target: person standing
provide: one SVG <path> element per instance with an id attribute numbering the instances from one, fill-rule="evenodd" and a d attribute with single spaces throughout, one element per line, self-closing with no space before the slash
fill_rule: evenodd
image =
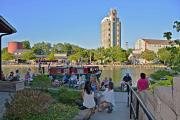
<path id="1" fill-rule="evenodd" d="M 126 74 L 123 78 L 123 79 L 120 84 L 121 86 L 121 90 L 125 90 L 123 89 L 125 88 L 127 83 L 131 86 L 132 86 L 132 79 L 130 75 L 128 74 L 130 73 L 126 73 Z M 127 85 L 127 90 L 128 92 L 129 88 Z"/>
<path id="2" fill-rule="evenodd" d="M 146 74 L 145 73 L 141 73 L 140 75 L 140 79 L 138 80 L 137 85 L 138 92 L 140 92 L 149 88 L 149 83 L 146 77 Z"/>
<path id="3" fill-rule="evenodd" d="M 0 80 L 5 81 L 5 76 L 2 70 L 1 73 L 1 79 Z"/>
<path id="4" fill-rule="evenodd" d="M 48 73 L 50 73 L 51 65 L 51 63 L 49 63 L 48 66 Z"/>
<path id="5" fill-rule="evenodd" d="M 18 80 L 19 82 L 20 78 L 20 74 L 18 69 L 16 69 L 15 74 L 15 76 L 14 76 L 16 80 Z"/>
<path id="6" fill-rule="evenodd" d="M 128 74 L 130 73 L 125 73 L 127 74 L 123 77 L 123 81 L 130 84 L 131 86 L 132 84 L 132 79 L 130 75 Z"/>

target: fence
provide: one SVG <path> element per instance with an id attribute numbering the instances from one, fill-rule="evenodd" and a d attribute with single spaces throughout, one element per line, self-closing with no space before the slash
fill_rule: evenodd
<path id="1" fill-rule="evenodd" d="M 154 116 L 152 114 L 147 108 L 145 104 L 144 104 L 139 96 L 129 84 L 127 84 L 128 98 L 128 105 L 130 108 L 130 119 L 132 119 L 132 115 L 134 119 L 137 120 L 139 119 L 139 108 L 141 107 L 143 111 L 148 119 L 149 120 L 155 120 Z"/>

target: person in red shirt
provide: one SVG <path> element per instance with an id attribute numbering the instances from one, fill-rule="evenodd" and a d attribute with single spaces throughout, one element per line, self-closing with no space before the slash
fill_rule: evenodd
<path id="1" fill-rule="evenodd" d="M 140 76 L 141 77 L 138 81 L 137 84 L 138 92 L 140 92 L 147 89 L 149 86 L 148 79 L 147 81 L 146 74 L 145 73 L 141 73 Z"/>

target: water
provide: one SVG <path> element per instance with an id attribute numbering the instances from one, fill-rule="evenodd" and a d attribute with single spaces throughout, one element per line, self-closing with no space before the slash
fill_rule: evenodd
<path id="1" fill-rule="evenodd" d="M 102 74 L 100 78 L 101 81 L 102 79 L 103 81 L 104 77 L 109 77 L 107 78 L 111 77 L 112 78 L 114 83 L 115 83 L 115 86 L 119 86 L 120 84 L 120 82 L 125 74 L 128 73 L 129 73 L 133 80 L 133 85 L 136 86 L 137 81 L 139 78 L 140 73 L 142 72 L 146 73 L 147 77 L 148 76 L 155 71 L 161 68 L 153 68 L 137 67 L 125 68 L 119 67 L 115 67 L 111 66 L 113 67 L 100 67 L 101 71 L 102 69 Z M 28 68 L 31 68 L 31 71 L 34 73 L 38 73 L 38 67 L 34 65 L 35 66 L 23 65 L 24 66 L 19 65 L 17 66 L 4 66 L 2 67 L 3 71 L 4 72 L 6 76 L 12 71 L 16 71 L 14 70 L 19 69 L 21 76 L 21 78 L 24 78 L 25 73 L 27 72 Z M 45 69 L 46 73 L 47 71 L 47 66 Z"/>

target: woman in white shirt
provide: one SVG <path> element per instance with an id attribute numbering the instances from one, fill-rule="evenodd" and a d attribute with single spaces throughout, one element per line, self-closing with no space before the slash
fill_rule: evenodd
<path id="1" fill-rule="evenodd" d="M 109 83 L 108 87 L 102 95 L 103 95 L 103 99 L 99 106 L 97 110 L 100 112 L 106 109 L 107 107 L 108 111 L 106 112 L 111 113 L 113 109 L 113 108 L 115 105 L 114 95 L 113 84 L 114 83 L 110 82 Z"/>
<path id="2" fill-rule="evenodd" d="M 87 81 L 85 84 L 84 89 L 82 94 L 83 98 L 83 107 L 82 105 L 81 110 L 86 109 L 90 109 L 95 107 L 94 94 L 94 92 L 92 90 L 90 81 Z"/>

